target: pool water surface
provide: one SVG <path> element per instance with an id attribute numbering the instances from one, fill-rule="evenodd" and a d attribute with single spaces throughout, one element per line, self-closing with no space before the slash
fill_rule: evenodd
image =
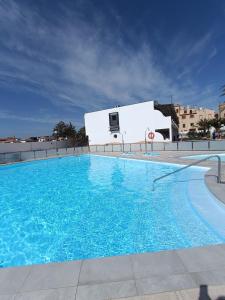
<path id="1" fill-rule="evenodd" d="M 0 167 L 0 263 L 2 267 L 35 264 L 51 262 L 61 262 L 69 260 L 130 254 L 217 244 L 225 242 L 224 222 L 225 218 L 225 207 L 215 199 L 206 188 L 204 181 L 205 168 L 199 168 L 195 167 L 164 179 L 152 190 L 152 179 L 177 169 L 181 166 L 170 164 L 166 164 L 122 158 L 114 158 L 91 155 L 83 155 L 21 163 Z"/>

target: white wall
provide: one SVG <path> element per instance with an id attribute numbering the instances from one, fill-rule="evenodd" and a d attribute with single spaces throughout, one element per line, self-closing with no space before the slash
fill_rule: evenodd
<path id="1" fill-rule="evenodd" d="M 159 133 L 155 132 L 155 129 L 164 129 L 168 128 L 170 131 L 170 141 L 172 137 L 171 130 L 171 117 L 166 117 L 159 111 L 154 109 L 154 101 L 145 102 L 121 107 L 104 110 L 85 114 L 85 123 L 86 133 L 89 138 L 89 144 L 92 145 L 114 143 L 122 143 L 122 133 L 124 134 L 124 143 L 131 143 L 144 142 L 145 138 L 145 130 L 148 128 L 155 133 L 154 141 L 164 141 L 163 136 Z M 111 133 L 109 130 L 109 113 L 113 112 L 119 112 L 119 117 L 120 133 Z M 118 138 L 113 138 L 114 134 L 117 134 Z"/>

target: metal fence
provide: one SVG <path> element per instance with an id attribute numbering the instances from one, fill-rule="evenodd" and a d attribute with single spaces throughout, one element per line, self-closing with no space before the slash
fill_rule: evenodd
<path id="1" fill-rule="evenodd" d="M 220 141 L 198 141 L 176 142 L 156 142 L 144 144 L 137 143 L 129 144 L 114 144 L 102 145 L 79 147 L 75 147 L 52 149 L 38 150 L 22 151 L 12 152 L 0 153 L 0 163 L 2 164 L 12 162 L 24 161 L 28 160 L 69 155 L 79 154 L 92 152 L 131 152 L 166 151 L 225 151 L 225 140 Z"/>
<path id="2" fill-rule="evenodd" d="M 90 152 L 135 152 L 158 151 L 212 151 L 225 151 L 225 140 L 217 141 L 197 141 L 175 142 L 156 142 L 144 144 L 137 143 L 125 144 L 118 144 L 98 145 L 90 146 Z"/>
<path id="3" fill-rule="evenodd" d="M 69 148 L 63 148 L 51 149 L 39 150 L 23 151 L 0 153 L 0 163 L 2 164 L 12 162 L 24 161 L 29 160 L 46 158 L 53 157 L 78 154 L 84 153 L 88 153 L 89 151 L 89 147 L 71 147 Z"/>

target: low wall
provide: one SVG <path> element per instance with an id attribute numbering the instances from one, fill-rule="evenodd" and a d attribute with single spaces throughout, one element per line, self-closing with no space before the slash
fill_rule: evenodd
<path id="1" fill-rule="evenodd" d="M 222 141 L 196 141 L 174 142 L 156 142 L 144 144 L 135 143 L 133 144 L 114 144 L 90 146 L 90 152 L 134 152 L 155 151 L 211 151 L 225 151 L 225 140 L 220 140 Z"/>
<path id="2" fill-rule="evenodd" d="M 47 149 L 35 149 L 26 151 L 23 147 L 21 151 L 10 151 L 2 153 L 0 151 L 0 164 L 11 162 L 22 161 L 34 159 L 45 158 L 57 156 L 62 155 L 70 155 L 82 153 L 95 152 L 134 152 L 157 151 L 201 151 L 205 150 L 210 151 L 225 151 L 225 140 L 220 141 L 199 141 L 177 142 L 158 142 L 143 144 L 121 144 L 99 145 L 87 147 L 67 147 L 64 141 L 63 147 L 59 147 L 59 144 L 57 144 L 57 149 L 55 142 L 51 144 L 49 143 L 47 144 L 49 148 Z M 34 143 L 37 144 L 42 144 L 42 146 L 47 143 Z M 62 145 L 63 142 L 57 142 Z"/>
<path id="3" fill-rule="evenodd" d="M 23 151 L 41 150 L 50 149 L 61 148 L 65 148 L 71 146 L 70 142 L 68 141 L 54 141 L 50 142 L 36 142 L 16 143 L 0 143 L 0 153 L 18 152 Z"/>
<path id="4" fill-rule="evenodd" d="M 72 155 L 77 154 L 86 153 L 90 152 L 88 147 L 70 147 L 68 148 L 64 148 L 50 149 L 40 150 L 22 151 L 14 152 L 0 153 L 0 164 L 8 163 L 13 162 L 24 161 L 28 160 L 45 158 L 52 157 L 56 157 L 62 155 Z"/>

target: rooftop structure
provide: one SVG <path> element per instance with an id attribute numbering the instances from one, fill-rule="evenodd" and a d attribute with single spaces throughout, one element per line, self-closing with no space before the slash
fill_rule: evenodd
<path id="1" fill-rule="evenodd" d="M 19 140 L 15 137 L 7 137 L 5 138 L 0 138 L 0 143 L 14 143 L 18 141 Z"/>

